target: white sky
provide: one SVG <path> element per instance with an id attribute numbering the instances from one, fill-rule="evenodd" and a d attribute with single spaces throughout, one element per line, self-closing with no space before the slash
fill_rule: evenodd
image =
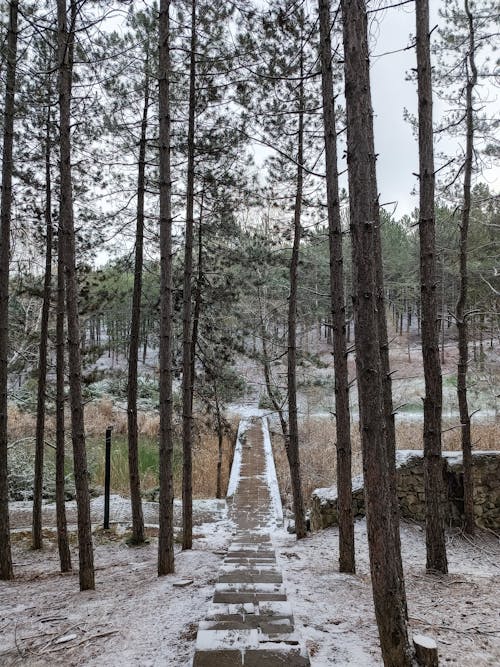
<path id="1" fill-rule="evenodd" d="M 418 196 L 411 196 L 411 192 L 417 185 L 417 178 L 412 174 L 418 172 L 418 147 L 409 124 L 403 120 L 404 107 L 415 115 L 417 111 L 417 100 L 416 85 L 405 80 L 407 72 L 416 65 L 415 50 L 411 50 L 378 58 L 372 58 L 372 95 L 375 114 L 375 141 L 378 154 L 378 184 L 382 202 L 399 201 L 395 217 L 411 212 L 418 203 Z M 415 34 L 414 5 L 411 5 L 385 12 L 379 25 L 379 33 L 376 44 L 372 47 L 372 54 L 378 54 L 405 48 L 410 42 L 410 36 Z M 500 188 L 500 168 L 485 171 L 481 179 L 487 182 L 497 193 Z M 454 153 L 457 149 L 457 140 L 448 140 L 435 147 L 436 153 L 439 149 Z M 431 28 L 439 22 L 437 9 L 441 2 L 431 1 Z M 435 120 L 443 111 L 443 105 L 434 98 L 434 116 Z M 495 104 L 497 115 L 500 110 L 497 95 Z"/>

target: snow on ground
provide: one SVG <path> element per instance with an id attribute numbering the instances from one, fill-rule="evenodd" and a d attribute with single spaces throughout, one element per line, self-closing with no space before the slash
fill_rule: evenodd
<path id="1" fill-rule="evenodd" d="M 149 666 L 187 667 L 192 659 L 198 621 L 204 620 L 233 527 L 225 518 L 195 526 L 194 550 L 176 553 L 176 575 L 158 578 L 156 572 L 157 541 L 154 536 L 147 547 L 128 548 L 119 534 L 97 532 L 95 539 L 96 591 L 79 593 L 77 574 L 59 575 L 56 542 L 47 540 L 43 553 L 30 551 L 28 538 L 18 537 L 13 546 L 16 580 L 0 585 L 0 665 L 32 665 Z M 425 536 L 421 525 L 402 523 L 402 543 L 411 631 L 431 636 L 437 641 L 442 665 L 485 667 L 500 664 L 500 630 L 498 601 L 500 594 L 500 545 L 498 537 L 481 531 L 473 543 L 455 531 L 448 533 L 449 576 L 430 576 L 425 573 Z M 311 667 L 380 667 L 381 661 L 371 595 L 365 521 L 356 522 L 357 575 L 338 574 L 338 531 L 335 527 L 316 533 L 299 542 L 283 529 L 273 529 L 273 539 L 298 628 L 311 654 Z M 188 579 L 194 583 L 178 588 L 173 583 Z M 78 560 L 73 546 L 73 563 Z"/>
<path id="2" fill-rule="evenodd" d="M 231 498 L 236 492 L 240 478 L 241 463 L 242 457 L 242 450 L 244 437 L 246 432 L 250 426 L 250 422 L 242 418 L 239 423 L 238 431 L 234 450 L 233 461 L 230 474 L 227 491 L 227 497 Z"/>
<path id="3" fill-rule="evenodd" d="M 99 533 L 95 536 L 96 591 L 78 592 L 78 574 L 62 575 L 58 573 L 58 557 L 55 542 L 47 540 L 43 552 L 30 551 L 28 539 L 16 541 L 13 550 L 16 579 L 12 582 L 2 582 L 0 589 L 0 662 L 1 666 L 28 665 L 77 665 L 126 667 L 130 665 L 184 667 L 191 664 L 198 622 L 203 619 L 212 596 L 218 571 L 231 534 L 231 524 L 225 520 L 195 526 L 194 550 L 186 552 L 176 551 L 176 574 L 157 578 L 157 540 L 152 538 L 151 543 L 143 547 L 128 548 L 121 537 Z M 179 587 L 174 584 L 191 579 L 191 584 Z M 77 554 L 73 548 L 73 562 L 77 564 Z"/>
<path id="4" fill-rule="evenodd" d="M 437 641 L 441 664 L 480 667 L 500 665 L 500 628 L 498 599 L 500 595 L 500 543 L 498 537 L 480 531 L 473 543 L 457 532 L 448 532 L 448 553 L 450 574 L 446 576 L 428 575 L 425 571 L 425 535 L 421 526 L 403 522 L 401 528 L 402 545 L 411 632 L 431 636 Z M 338 573 L 338 528 L 332 528 L 314 534 L 299 542 L 284 531 L 276 532 L 273 536 L 289 599 L 293 607 L 295 617 L 310 653 L 312 667 L 377 667 L 382 666 L 372 600 L 366 534 L 366 521 L 356 521 L 357 575 L 347 575 Z"/>
<path id="5" fill-rule="evenodd" d="M 283 526 L 283 510 L 279 487 L 277 477 L 270 436 L 268 422 L 267 418 L 262 418 L 262 424 L 263 440 L 266 463 L 266 474 L 267 482 L 274 510 L 275 518 L 275 523 L 279 526 Z"/>

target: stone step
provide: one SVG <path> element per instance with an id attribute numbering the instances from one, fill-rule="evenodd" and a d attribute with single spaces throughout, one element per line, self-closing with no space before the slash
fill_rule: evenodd
<path id="1" fill-rule="evenodd" d="M 286 601 L 286 593 L 284 587 L 278 584 L 234 584 L 218 583 L 215 587 L 215 591 L 213 599 L 214 603 L 225 603 L 234 604 L 251 602 L 256 603 L 263 601 Z"/>
<path id="2" fill-rule="evenodd" d="M 212 620 L 219 620 L 244 618 L 250 615 L 262 615 L 272 619 L 293 618 L 293 613 L 291 605 L 288 601 L 261 601 L 257 603 L 241 603 L 237 604 L 211 603 L 207 612 L 207 619 Z"/>
<path id="3" fill-rule="evenodd" d="M 242 449 L 238 484 L 231 501 L 229 516 L 234 523 L 233 540 L 225 556 L 206 619 L 199 624 L 193 667 L 310 667 L 307 652 L 301 645 L 294 628 L 294 620 L 291 606 L 287 601 L 282 575 L 276 563 L 276 555 L 272 545 L 269 526 L 274 525 L 276 518 L 266 470 L 266 457 L 263 436 L 255 420 L 248 430 Z"/>
<path id="4" fill-rule="evenodd" d="M 293 617 L 278 619 L 261 615 L 248 615 L 244 617 L 240 616 L 236 619 L 232 619 L 228 618 L 223 620 L 203 621 L 199 623 L 199 630 L 234 630 L 257 629 L 264 635 L 269 636 L 275 639 L 291 634 L 294 630 Z"/>
<path id="5" fill-rule="evenodd" d="M 194 656 L 193 667 L 310 667 L 310 660 L 306 653 L 298 647 L 284 647 L 279 644 L 276 646 L 257 649 L 242 650 L 232 649 L 217 649 L 213 650 L 197 649 Z"/>
<path id="6" fill-rule="evenodd" d="M 306 652 L 301 649 L 299 640 L 292 635 L 287 636 L 279 641 L 271 639 L 256 629 L 230 630 L 204 629 L 200 627 L 197 638 L 193 667 L 225 667 L 241 665 L 255 667 L 277 667 L 281 666 L 294 667 L 306 667 L 310 665 Z"/>
<path id="7" fill-rule="evenodd" d="M 238 568 L 224 572 L 219 576 L 218 581 L 220 583 L 243 583 L 247 584 L 262 583 L 281 584 L 283 581 L 281 573 L 275 570 L 246 569 Z"/>

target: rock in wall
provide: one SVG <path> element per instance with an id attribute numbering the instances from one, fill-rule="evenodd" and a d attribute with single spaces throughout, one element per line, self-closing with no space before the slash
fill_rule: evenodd
<path id="1" fill-rule="evenodd" d="M 473 452 L 474 490 L 474 503 L 476 522 L 478 526 L 495 530 L 500 530 L 500 452 L 496 451 Z M 425 521 L 425 506 L 423 456 L 422 450 L 398 450 L 397 455 L 397 490 L 402 517 L 418 521 Z M 447 525 L 461 526 L 463 522 L 463 465 L 461 452 L 443 452 L 443 466 L 445 517 Z M 311 520 L 311 530 L 318 530 L 338 523 L 337 510 L 337 493 L 336 486 L 318 489 L 312 493 Z M 353 479 L 353 509 L 355 518 L 365 515 L 363 478 L 360 476 Z"/>

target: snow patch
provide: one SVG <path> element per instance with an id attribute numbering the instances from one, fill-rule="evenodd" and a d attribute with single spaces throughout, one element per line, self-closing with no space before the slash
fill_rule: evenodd
<path id="1" fill-rule="evenodd" d="M 232 466 L 228 485 L 227 494 L 228 498 L 233 497 L 238 487 L 240 479 L 243 441 L 245 433 L 249 430 L 251 423 L 249 419 L 242 419 L 239 424 Z"/>
<path id="2" fill-rule="evenodd" d="M 427 636 L 419 634 L 414 634 L 413 639 L 414 643 L 428 649 L 437 649 L 437 643 L 431 638 Z"/>
<path id="3" fill-rule="evenodd" d="M 312 495 L 318 498 L 322 504 L 325 503 L 331 502 L 336 500 L 338 496 L 337 491 L 337 485 L 333 485 L 329 487 L 318 488 L 313 491 Z M 363 475 L 359 475 L 352 478 L 351 487 L 353 493 L 362 489 L 364 485 Z"/>
<path id="4" fill-rule="evenodd" d="M 266 474 L 268 486 L 270 491 L 271 497 L 275 512 L 275 518 L 277 525 L 282 526 L 283 524 L 283 510 L 273 455 L 269 430 L 268 421 L 266 417 L 262 417 L 262 427 L 264 448 L 266 460 Z"/>

